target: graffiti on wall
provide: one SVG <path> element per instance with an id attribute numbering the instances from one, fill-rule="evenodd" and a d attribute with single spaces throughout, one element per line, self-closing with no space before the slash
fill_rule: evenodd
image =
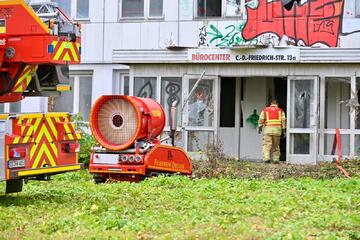
<path id="1" fill-rule="evenodd" d="M 295 4 L 293 9 L 290 12 L 283 9 L 281 1 L 257 0 L 245 0 L 245 20 L 234 24 L 230 24 L 220 27 L 210 24 L 200 29 L 206 28 L 206 39 L 202 38 L 200 47 L 208 45 L 218 47 L 229 47 L 239 45 L 278 45 L 282 42 L 289 44 L 301 46 L 314 46 L 339 47 L 339 42 L 340 36 L 345 36 L 351 34 L 360 32 L 360 26 L 352 32 L 343 33 L 343 17 L 345 0 L 312 0 L 302 1 L 299 5 Z"/>

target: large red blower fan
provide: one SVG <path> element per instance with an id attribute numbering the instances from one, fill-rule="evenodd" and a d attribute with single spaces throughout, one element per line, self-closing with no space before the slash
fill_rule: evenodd
<path id="1" fill-rule="evenodd" d="M 117 180 L 139 181 L 145 177 L 162 173 L 179 173 L 187 175 L 192 175 L 192 170 L 191 161 L 187 154 L 180 148 L 170 145 L 160 144 L 158 137 L 163 131 L 165 124 L 165 114 L 161 105 L 152 99 L 117 95 L 100 96 L 93 106 L 90 115 L 90 124 L 93 135 L 97 141 L 102 146 L 94 146 L 90 161 L 90 173 L 94 174 L 94 178 L 96 182 L 103 182 L 110 178 Z M 176 120 L 172 120 L 172 133 L 174 133 Z M 175 112 L 175 108 L 172 108 L 171 116 L 176 116 Z"/>

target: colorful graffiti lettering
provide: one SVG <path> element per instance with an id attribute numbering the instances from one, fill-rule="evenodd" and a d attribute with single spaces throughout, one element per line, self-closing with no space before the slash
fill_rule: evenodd
<path id="1" fill-rule="evenodd" d="M 254 39 L 247 41 L 242 37 L 242 32 L 244 25 L 245 24 L 240 24 L 237 26 L 233 25 L 229 25 L 225 27 L 225 32 L 224 34 L 216 27 L 212 24 L 210 24 L 209 27 L 211 31 L 207 32 L 207 33 L 210 37 L 211 35 L 210 44 L 215 42 L 217 39 L 218 41 L 215 46 L 217 47 L 221 47 L 226 46 L 228 47 L 236 45 L 240 45 L 251 44 L 257 41 L 256 38 L 254 41 Z"/>
<path id="2" fill-rule="evenodd" d="M 322 0 L 315 0 L 307 1 L 299 6 L 296 3 L 291 11 L 283 10 L 281 1 L 271 1 L 261 0 L 256 8 L 250 7 L 246 4 L 248 22 L 247 21 L 242 34 L 245 39 L 249 40 L 255 38 L 261 34 L 270 32 L 275 34 L 280 38 L 284 35 L 292 39 L 297 43 L 301 41 L 307 46 L 311 46 L 317 43 L 321 43 L 331 47 L 336 47 L 338 43 L 344 5 L 344 0 L 332 0 L 328 1 Z"/>
<path id="3" fill-rule="evenodd" d="M 244 14 L 246 20 L 237 24 L 231 24 L 227 25 L 223 28 L 218 27 L 213 24 L 208 25 L 207 33 L 209 45 L 217 47 L 229 47 L 239 45 L 270 45 L 274 46 L 280 44 L 281 40 L 288 44 L 302 46 L 312 46 L 317 45 L 331 47 L 339 47 L 339 43 L 340 36 L 347 36 L 347 35 L 360 32 L 357 28 L 354 31 L 346 33 L 342 32 L 342 25 L 345 0 L 313 0 L 301 1 L 301 4 L 295 4 L 291 11 L 285 11 L 280 0 L 245 0 L 245 4 L 246 14 Z M 200 36 L 199 44 L 205 42 L 206 34 Z"/>

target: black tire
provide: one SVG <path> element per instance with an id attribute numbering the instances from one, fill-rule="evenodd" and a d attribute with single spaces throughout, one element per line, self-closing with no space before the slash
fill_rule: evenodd
<path id="1" fill-rule="evenodd" d="M 96 175 L 93 175 L 94 182 L 97 184 L 105 183 L 106 182 L 106 178 L 103 177 L 99 175 L 95 174 Z"/>

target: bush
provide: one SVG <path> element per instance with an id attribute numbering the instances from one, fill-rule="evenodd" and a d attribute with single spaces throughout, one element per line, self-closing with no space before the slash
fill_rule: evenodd
<path id="1" fill-rule="evenodd" d="M 80 145 L 79 162 L 83 163 L 87 166 L 88 165 L 90 160 L 91 148 L 95 145 L 97 145 L 97 143 L 93 136 L 91 134 L 83 133 L 82 139 L 79 140 Z"/>
<path id="2" fill-rule="evenodd" d="M 80 148 L 79 158 L 79 162 L 85 164 L 85 166 L 88 166 L 90 160 L 91 150 L 93 146 L 98 145 L 97 141 L 95 139 L 92 135 L 90 129 L 89 123 L 84 121 L 83 122 L 83 117 L 80 115 L 74 115 L 72 121 L 74 121 L 76 125 L 76 130 L 78 130 L 82 132 L 82 139 L 79 140 Z"/>

